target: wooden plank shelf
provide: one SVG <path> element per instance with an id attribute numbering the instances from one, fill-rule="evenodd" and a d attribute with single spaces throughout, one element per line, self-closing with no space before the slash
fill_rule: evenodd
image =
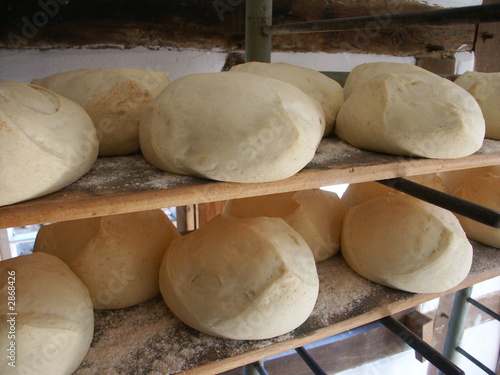
<path id="1" fill-rule="evenodd" d="M 473 265 L 467 278 L 459 285 L 445 293 L 416 294 L 395 290 L 369 281 L 359 276 L 348 267 L 340 254 L 317 265 L 320 282 L 320 293 L 315 307 L 310 317 L 300 327 L 289 333 L 269 340 L 243 341 L 221 339 L 203 334 L 186 326 L 172 314 L 160 296 L 142 304 L 125 309 L 96 311 L 95 331 L 93 343 L 86 357 L 74 375 L 108 374 L 133 375 L 181 373 L 191 375 L 206 375 L 215 374 L 235 368 L 311 343 L 374 321 L 386 316 L 397 313 L 424 302 L 477 283 L 500 275 L 500 251 L 473 241 L 474 251 Z M 255 324 L 265 324 L 265 312 L 255 316 Z"/>
<path id="2" fill-rule="evenodd" d="M 73 184 L 53 194 L 21 203 L 0 207 L 0 229 L 33 224 L 53 222 L 147 210 L 151 209 L 227 200 L 237 198 L 308 189 L 344 183 L 352 183 L 406 176 L 500 164 L 500 141 L 486 139 L 478 152 L 467 157 L 454 159 L 431 159 L 397 156 L 366 151 L 354 147 L 335 137 L 326 137 L 321 143 L 314 158 L 302 171 L 287 179 L 264 183 L 240 183 L 218 182 L 190 176 L 184 176 L 162 171 L 149 164 L 141 154 L 128 156 L 99 158 L 89 172 Z"/>

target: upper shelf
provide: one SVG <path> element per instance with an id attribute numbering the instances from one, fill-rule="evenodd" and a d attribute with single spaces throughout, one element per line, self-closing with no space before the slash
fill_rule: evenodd
<path id="1" fill-rule="evenodd" d="M 178 206 L 283 192 L 309 189 L 344 183 L 353 183 L 461 169 L 500 164 L 500 141 L 485 140 L 482 148 L 476 153 L 467 157 L 455 159 L 429 159 L 388 155 L 358 149 L 335 137 L 323 138 L 314 158 L 302 171 L 287 179 L 264 183 L 235 183 L 211 181 L 200 178 L 179 175 L 159 170 L 148 163 L 140 154 L 128 156 L 99 158 L 89 172 L 73 184 L 55 193 L 36 199 L 16 204 L 0 207 L 0 228 L 16 227 L 25 225 L 61 221 Z"/>

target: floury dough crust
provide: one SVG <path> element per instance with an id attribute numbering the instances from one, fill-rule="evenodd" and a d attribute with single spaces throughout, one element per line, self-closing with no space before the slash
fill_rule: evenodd
<path id="1" fill-rule="evenodd" d="M 145 109 L 142 119 L 140 131 L 141 149 L 146 159 L 158 168 L 175 173 L 203 177 L 215 180 L 237 182 L 266 182 L 290 177 L 304 167 L 313 157 L 324 133 L 325 122 L 323 111 L 317 101 L 293 85 L 274 79 L 243 72 L 222 72 L 193 74 L 175 80 Z"/>
<path id="2" fill-rule="evenodd" d="M 467 180 L 457 189 L 452 193 L 457 197 L 500 212 L 500 171 L 498 167 L 496 173 L 493 169 L 489 172 L 485 172 Z M 494 247 L 500 248 L 500 228 L 495 228 L 457 214 L 457 216 L 464 230 L 469 238 Z"/>
<path id="3" fill-rule="evenodd" d="M 341 252 L 348 265 L 360 275 L 370 280 L 389 287 L 415 293 L 432 293 L 445 291 L 459 284 L 468 275 L 472 262 L 472 247 L 457 219 L 451 212 L 417 199 L 409 199 L 401 195 L 374 199 L 349 209 L 345 218 L 341 238 Z"/>
<path id="4" fill-rule="evenodd" d="M 352 69 L 347 78 L 344 87 L 344 99 L 347 100 L 354 90 L 358 87 L 369 81 L 378 75 L 385 74 L 403 73 L 418 74 L 422 73 L 428 77 L 429 71 L 417 66 L 405 63 L 385 62 L 375 62 L 373 63 L 366 63 L 358 65 Z"/>
<path id="5" fill-rule="evenodd" d="M 284 334 L 298 327 L 310 316 L 318 295 L 319 283 L 315 262 L 310 249 L 300 235 L 281 219 L 260 217 L 240 219 L 219 215 L 205 226 L 173 242 L 164 257 L 160 271 L 160 288 L 164 299 L 174 314 L 186 324 L 204 333 L 225 338 L 243 340 L 265 339 Z"/>
<path id="6" fill-rule="evenodd" d="M 357 147 L 378 152 L 398 155 L 445 159 L 465 157 L 477 151 L 482 145 L 485 133 L 485 123 L 480 107 L 469 93 L 452 82 L 433 74 L 424 71 L 417 74 L 407 73 L 381 74 L 355 88 L 340 110 L 337 118 L 336 133 L 340 138 Z"/>
<path id="7" fill-rule="evenodd" d="M 285 221 L 302 236 L 312 250 L 316 263 L 325 260 L 335 255 L 340 249 L 340 236 L 345 210 L 343 203 L 335 193 L 318 189 L 309 190 L 230 200 L 226 202 L 223 212 L 225 215 L 242 218 L 263 216 L 268 217 L 278 217 Z"/>
<path id="8" fill-rule="evenodd" d="M 300 66 L 284 63 L 272 63 L 251 62 L 232 66 L 231 71 L 247 72 L 277 79 L 291 84 L 297 87 L 317 100 L 320 104 L 324 111 L 326 124 L 325 129 L 324 136 L 327 136 L 334 132 L 336 116 L 343 102 L 343 88 L 338 82 L 315 70 Z"/>
<path id="9" fill-rule="evenodd" d="M 89 116 L 80 105 L 47 89 L 32 85 L 11 81 L 0 83 L 0 206 L 14 203 L 42 196 L 56 191 L 72 183 L 88 171 L 95 162 L 98 152 L 98 140 L 95 128 Z"/>
<path id="10" fill-rule="evenodd" d="M 500 140 L 500 73 L 491 73 L 475 72 L 469 71 L 458 77 L 454 82 L 468 91 L 476 100 L 481 108 L 486 124 L 486 138 Z"/>
<path id="11" fill-rule="evenodd" d="M 72 71 L 59 73 L 39 79 L 34 79 L 32 83 L 45 87 L 80 104 L 91 117 L 97 130 L 100 142 L 99 156 L 125 155 L 140 152 L 139 135 L 139 121 L 143 110 L 170 82 L 166 73 L 158 71 L 124 68 L 109 68 L 105 69 L 80 69 Z"/>
<path id="12" fill-rule="evenodd" d="M 56 256 L 66 263 L 87 287 L 95 309 L 115 309 L 129 307 L 151 299 L 159 294 L 158 273 L 164 253 L 173 239 L 181 237 L 177 229 L 162 210 L 154 210 L 61 222 L 43 226 L 38 233 L 33 251 L 46 253 Z"/>
<path id="13" fill-rule="evenodd" d="M 4 375 L 12 375 L 35 374 L 40 375 L 71 374 L 78 368 L 88 351 L 93 337 L 94 327 L 94 318 L 91 299 L 85 286 L 64 262 L 51 255 L 45 254 L 29 254 L 0 262 L 0 297 L 3 302 L 0 306 L 2 318 L 0 322 L 0 347 L 2 354 L 0 361 L 0 373 Z M 8 320 L 8 292 L 11 285 L 15 285 L 15 342 L 16 350 L 15 367 L 8 366 L 9 341 L 8 334 L 10 327 Z M 14 273 L 13 279 L 8 277 Z"/>

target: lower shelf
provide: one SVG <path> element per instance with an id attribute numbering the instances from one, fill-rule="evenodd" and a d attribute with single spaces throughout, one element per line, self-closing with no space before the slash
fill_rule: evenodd
<path id="1" fill-rule="evenodd" d="M 500 250 L 474 242 L 473 266 L 467 278 L 457 287 L 444 293 L 428 294 L 416 294 L 399 291 L 367 281 L 353 272 L 339 255 L 318 264 L 318 271 L 320 279 L 320 292 L 314 311 L 305 323 L 290 333 L 268 340 L 246 341 L 225 340 L 200 333 L 186 326 L 172 315 L 160 296 L 142 304 L 126 309 L 103 311 L 96 311 L 94 340 L 88 354 L 74 375 L 107 374 L 133 375 L 160 374 L 215 374 L 248 364 L 334 335 L 404 310 L 440 296 L 500 275 Z M 265 315 L 255 316 L 255 324 L 265 324 Z"/>

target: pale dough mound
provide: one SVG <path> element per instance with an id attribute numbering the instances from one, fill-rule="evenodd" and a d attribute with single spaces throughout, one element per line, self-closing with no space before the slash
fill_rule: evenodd
<path id="1" fill-rule="evenodd" d="M 474 98 L 466 91 L 452 82 L 431 73 L 422 72 L 417 74 L 407 73 L 398 73 L 378 75 L 355 89 L 340 109 L 337 119 L 336 132 L 340 138 L 357 147 L 373 151 L 390 154 L 431 158 L 457 158 L 470 155 L 481 148 L 484 139 L 485 125 L 481 110 Z"/>
<path id="2" fill-rule="evenodd" d="M 326 122 L 324 136 L 327 136 L 334 132 L 335 124 L 335 120 L 338 112 L 343 102 L 343 91 L 342 87 L 339 83 L 316 70 L 304 67 L 286 63 L 273 63 L 249 62 L 232 67 L 230 71 L 239 71 L 257 74 L 277 79 L 292 84 L 311 96 L 319 102 L 324 111 Z"/>
<path id="3" fill-rule="evenodd" d="M 141 123 L 140 135 L 142 152 L 147 160 L 158 168 L 175 173 L 203 177 L 216 180 L 236 182 L 264 182 L 278 180 L 292 176 L 312 160 L 324 132 L 324 114 L 318 102 L 293 85 L 274 79 L 244 72 L 222 72 L 193 74 L 175 80 L 146 108 Z"/>
<path id="4" fill-rule="evenodd" d="M 315 262 L 310 249 L 300 235 L 281 219 L 260 217 L 240 219 L 219 215 L 203 227 L 173 242 L 164 257 L 160 271 L 160 288 L 164 299 L 174 314 L 186 324 L 204 333 L 225 338 L 243 340 L 265 339 L 284 334 L 298 327 L 309 317 L 317 299 L 319 284 Z"/>
<path id="5" fill-rule="evenodd" d="M 451 212 L 419 200 L 406 198 L 401 195 L 395 195 L 390 197 L 374 199 L 348 210 L 343 227 L 341 249 L 343 256 L 352 269 L 365 278 L 389 287 L 415 293 L 429 293 L 442 292 L 454 287 L 464 280 L 470 269 L 472 262 L 472 247 L 457 219 Z"/>
<path id="6" fill-rule="evenodd" d="M 486 138 L 500 140 L 500 73 L 487 73 L 468 71 L 456 79 L 455 83 L 468 91 L 476 100 L 481 108 L 486 124 Z"/>
<path id="7" fill-rule="evenodd" d="M 65 187 L 79 178 L 89 170 L 95 162 L 98 152 L 98 139 L 91 119 L 81 106 L 51 91 L 41 87 L 12 81 L 0 83 L 0 206 L 15 203 L 49 194 Z"/>
<path id="8" fill-rule="evenodd" d="M 453 192 L 453 195 L 466 200 L 494 210 L 500 211 L 500 173 L 488 172 L 481 174 L 469 179 Z M 466 234 L 470 238 L 493 247 L 500 248 L 500 229 L 489 226 L 457 214 L 457 216 Z"/>
<path id="9" fill-rule="evenodd" d="M 372 63 L 366 63 L 358 65 L 352 69 L 347 78 L 344 87 L 344 99 L 346 100 L 356 88 L 362 85 L 377 76 L 382 74 L 405 73 L 418 74 L 422 73 L 425 75 L 429 75 L 428 71 L 420 67 L 411 64 L 391 62 L 374 62 Z"/>
<path id="10" fill-rule="evenodd" d="M 226 202 L 223 212 L 225 215 L 242 218 L 247 217 L 279 217 L 285 221 L 302 236 L 312 250 L 316 263 L 325 260 L 336 254 L 340 249 L 340 236 L 345 210 L 344 205 L 335 193 L 317 189 L 308 190 L 231 200 Z"/>
<path id="11" fill-rule="evenodd" d="M 169 79 L 165 72 L 138 69 L 122 68 L 108 68 L 106 69 L 83 69 L 55 74 L 41 79 L 34 79 L 32 83 L 48 88 L 80 104 L 88 113 L 92 119 L 97 130 L 100 142 L 99 156 L 125 155 L 140 152 L 139 133 L 139 122 L 143 109 L 169 84 Z"/>
<path id="12" fill-rule="evenodd" d="M 30 254 L 0 262 L 0 298 L 3 302 L 0 306 L 1 317 L 0 324 L 0 347 L 2 354 L 0 361 L 0 373 L 16 375 L 27 374 L 48 375 L 61 374 L 70 375 L 77 369 L 87 353 L 93 337 L 94 327 L 94 318 L 91 299 L 86 288 L 69 267 L 56 257 L 46 254 Z M 15 341 L 15 367 L 9 366 L 10 341 Z M 18 313 L 14 316 L 15 324 L 8 321 L 12 312 Z M 14 296 L 15 304 L 8 304 L 8 296 Z M 10 327 L 14 327 L 15 339 L 9 339 L 8 335 L 13 332 Z"/>
<path id="13" fill-rule="evenodd" d="M 129 307 L 148 300 L 159 294 L 158 273 L 163 256 L 171 241 L 181 235 L 163 211 L 156 210 L 62 222 L 43 226 L 38 233 L 35 244 L 35 252 L 42 252 L 55 255 L 66 263 L 88 288 L 95 309 L 113 309 Z"/>
<path id="14" fill-rule="evenodd" d="M 388 186 L 373 181 L 360 183 L 350 184 L 345 191 L 341 199 L 344 204 L 346 209 L 350 208 L 376 198 L 385 197 L 396 194 L 405 194 Z M 436 174 L 426 174 L 428 175 L 423 175 L 404 177 L 406 179 L 442 192 L 447 192 L 444 184 L 440 177 Z M 411 197 L 408 194 L 404 196 Z"/>
<path id="15" fill-rule="evenodd" d="M 453 194 L 461 185 L 479 175 L 491 173 L 495 174 L 500 175 L 500 164 L 495 166 L 482 167 L 460 170 L 456 170 L 443 172 L 439 172 L 438 175 L 441 179 L 445 185 L 447 193 Z"/>

